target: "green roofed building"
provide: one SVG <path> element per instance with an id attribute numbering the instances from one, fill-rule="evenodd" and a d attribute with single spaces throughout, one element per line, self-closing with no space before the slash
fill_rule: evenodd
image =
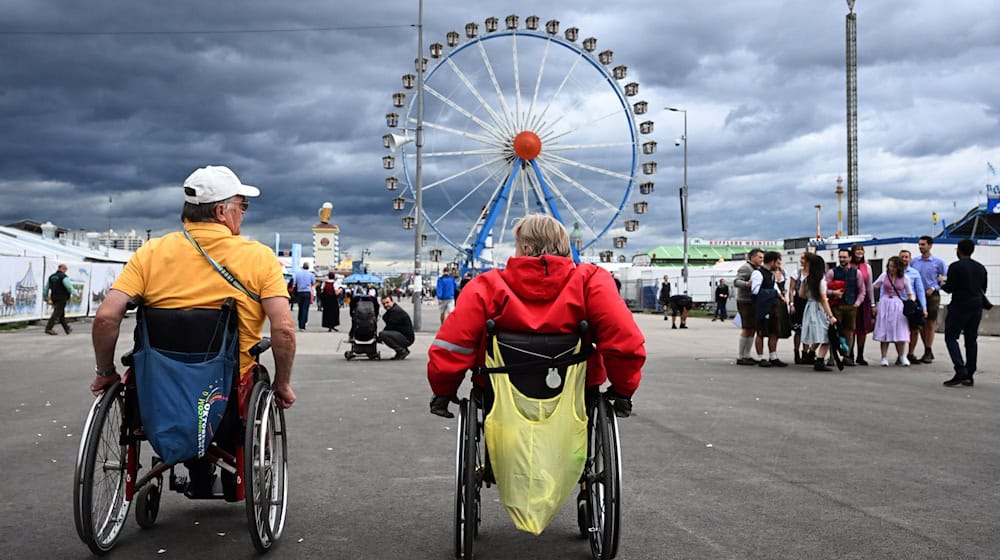
<path id="1" fill-rule="evenodd" d="M 759 244 L 726 244 L 719 242 L 706 242 L 699 240 L 695 243 L 690 243 L 688 247 L 688 263 L 690 267 L 710 266 L 722 261 L 738 259 L 742 260 L 744 255 L 752 248 L 758 247 L 766 251 L 771 250 L 782 251 L 783 243 L 776 241 L 766 241 Z M 633 264 L 640 266 L 683 266 L 684 254 L 682 245 L 661 245 L 633 256 Z"/>

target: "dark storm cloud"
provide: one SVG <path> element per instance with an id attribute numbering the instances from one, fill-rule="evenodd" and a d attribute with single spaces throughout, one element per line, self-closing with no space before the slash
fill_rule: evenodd
<path id="1" fill-rule="evenodd" d="M 140 3 L 98 0 L 81 4 L 14 1 L 5 4 L 0 43 L 0 224 L 22 219 L 51 220 L 69 228 L 105 229 L 109 213 L 114 228 L 166 232 L 179 226 L 179 185 L 191 170 L 205 164 L 225 164 L 264 191 L 249 212 L 243 232 L 269 243 L 279 231 L 283 243 L 311 243 L 309 228 L 322 201 L 333 201 L 345 251 L 375 246 L 382 260 L 404 260 L 412 251 L 412 233 L 402 229 L 384 185 L 381 138 L 392 92 L 401 90 L 400 75 L 411 70 L 416 44 L 416 2 L 400 0 L 370 4 L 227 2 Z M 662 110 L 667 105 L 688 109 L 691 235 L 704 238 L 809 236 L 815 228 L 814 204 L 822 203 L 826 232 L 834 228 L 836 175 L 846 176 L 844 96 L 844 2 L 755 2 L 480 2 L 474 6 L 425 0 L 425 45 L 490 15 L 535 14 L 581 28 L 581 37 L 595 36 L 641 85 L 639 98 L 649 100 L 660 164 L 650 208 L 628 248 L 638 250 L 679 239 L 677 190 L 682 180 L 682 156 L 672 140 L 682 134 L 682 115 Z M 1000 164 L 997 99 L 1000 22 L 982 3 L 956 0 L 943 9 L 930 2 L 889 3 L 858 2 L 861 220 L 863 233 L 900 236 L 928 226 L 913 216 L 933 211 L 962 214 L 978 200 L 988 159 Z"/>

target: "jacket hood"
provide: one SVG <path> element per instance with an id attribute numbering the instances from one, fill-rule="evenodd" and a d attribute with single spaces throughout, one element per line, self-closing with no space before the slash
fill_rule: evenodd
<path id="1" fill-rule="evenodd" d="M 552 255 L 543 255 L 536 257 L 511 257 L 507 262 L 506 268 L 501 272 L 502 277 L 509 287 L 521 298 L 528 301 L 548 301 L 556 299 L 576 269 L 576 265 L 571 258 Z"/>

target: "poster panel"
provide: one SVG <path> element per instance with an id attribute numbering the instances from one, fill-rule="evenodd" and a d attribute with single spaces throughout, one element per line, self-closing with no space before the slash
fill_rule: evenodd
<path id="1" fill-rule="evenodd" d="M 125 265 L 118 263 L 90 263 L 91 269 L 89 305 L 89 315 L 94 316 L 97 309 L 107 296 L 112 284 L 123 269 Z"/>
<path id="2" fill-rule="evenodd" d="M 65 309 L 65 317 L 85 317 L 88 311 L 89 291 L 91 271 L 91 264 L 84 262 L 60 261 L 50 258 L 45 260 L 44 272 L 41 285 L 41 296 L 45 295 L 45 288 L 50 276 L 56 272 L 60 264 L 67 264 L 67 275 L 78 294 L 71 295 Z M 43 297 L 42 306 L 42 313 L 43 317 L 51 316 L 52 308 Z"/>
<path id="3" fill-rule="evenodd" d="M 43 257 L 22 257 L 0 256 L 0 322 L 9 322 L 39 319 L 42 317 L 42 299 L 44 261 Z"/>

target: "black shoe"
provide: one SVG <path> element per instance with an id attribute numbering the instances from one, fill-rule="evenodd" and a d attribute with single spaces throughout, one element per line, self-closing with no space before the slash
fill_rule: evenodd
<path id="1" fill-rule="evenodd" d="M 676 324 L 672 324 L 671 328 L 673 329 L 677 329 L 678 328 Z"/>
<path id="2" fill-rule="evenodd" d="M 392 360 L 402 360 L 406 358 L 410 353 L 410 351 L 406 348 L 404 348 L 399 351 L 393 356 Z"/>
<path id="3" fill-rule="evenodd" d="M 960 384 L 964 384 L 973 385 L 972 380 L 967 377 L 956 374 L 953 378 L 943 382 L 943 386 L 952 387 L 957 386 Z"/>
<path id="4" fill-rule="evenodd" d="M 55 336 L 58 334 L 56 332 L 50 329 L 46 329 L 45 332 L 45 334 Z"/>
<path id="5" fill-rule="evenodd" d="M 686 324 L 682 323 L 679 328 L 682 329 L 686 329 L 688 328 Z"/>
<path id="6" fill-rule="evenodd" d="M 223 469 L 220 473 L 221 483 L 224 499 L 228 502 L 234 502 L 238 501 L 237 496 L 237 479 L 235 475 Z"/>
<path id="7" fill-rule="evenodd" d="M 922 364 L 921 359 L 918 359 L 915 355 L 911 353 L 912 354 L 907 354 L 908 361 L 912 364 Z"/>
<path id="8" fill-rule="evenodd" d="M 64 330 L 65 330 L 65 334 L 67 335 L 71 334 L 73 330 L 72 327 L 71 327 L 67 325 Z"/>
<path id="9" fill-rule="evenodd" d="M 833 370 L 825 364 L 825 359 L 823 358 L 817 357 L 814 363 L 814 370 L 819 371 L 828 372 Z"/>
<path id="10" fill-rule="evenodd" d="M 768 368 L 772 367 L 772 363 L 770 361 L 766 360 L 760 360 L 757 365 L 760 367 Z"/>
<path id="11" fill-rule="evenodd" d="M 961 380 L 961 384 L 964 386 L 974 386 L 974 380 L 972 376 L 967 376 Z"/>
<path id="12" fill-rule="evenodd" d="M 748 358 L 739 358 L 736 362 L 737 365 L 750 366 L 754 366 L 758 363 L 755 359 L 747 357 Z"/>
<path id="13" fill-rule="evenodd" d="M 869 364 L 863 357 L 859 356 L 856 361 L 856 365 L 861 366 L 868 366 Z"/>
<path id="14" fill-rule="evenodd" d="M 190 499 L 203 499 L 212 498 L 214 494 L 213 490 L 216 477 L 217 477 L 215 465 L 198 460 L 184 462 L 189 472 L 189 479 L 183 494 Z"/>
<path id="15" fill-rule="evenodd" d="M 856 365 L 854 359 L 848 356 L 844 358 L 842 362 L 844 366 L 848 366 L 853 367 Z"/>
<path id="16" fill-rule="evenodd" d="M 786 367 L 789 365 L 779 359 L 771 359 L 770 362 L 771 367 Z"/>
<path id="17" fill-rule="evenodd" d="M 669 320 L 669 317 L 665 316 L 664 316 L 663 320 L 665 321 Z"/>

